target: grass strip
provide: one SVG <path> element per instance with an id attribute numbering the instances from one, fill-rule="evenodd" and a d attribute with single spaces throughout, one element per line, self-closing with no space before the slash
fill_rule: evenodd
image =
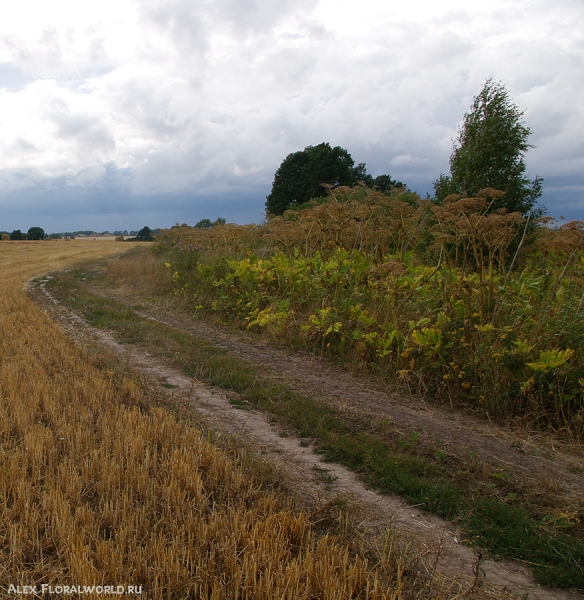
<path id="1" fill-rule="evenodd" d="M 191 334 L 139 316 L 128 306 L 83 289 L 84 272 L 60 272 L 47 284 L 62 302 L 81 314 L 93 327 L 106 328 L 122 343 L 139 344 L 172 360 L 187 374 L 212 385 L 237 392 L 241 398 L 233 402 L 241 408 L 253 407 L 267 412 L 282 425 L 293 429 L 302 437 L 318 439 L 318 450 L 326 460 L 340 463 L 360 474 L 368 484 L 379 491 L 401 495 L 410 503 L 418 505 L 423 509 L 460 522 L 470 543 L 484 548 L 497 556 L 521 560 L 528 563 L 539 583 L 550 586 L 584 589 L 584 573 L 581 566 L 584 555 L 584 541 L 577 536 L 548 528 L 521 503 L 508 503 L 497 497 L 498 488 L 493 487 L 491 496 L 478 493 L 473 483 L 452 473 L 436 458 L 414 454 L 409 443 L 396 443 L 374 432 L 362 431 L 331 408 L 313 399 L 296 394 L 286 385 L 258 375 L 257 366 L 234 356 L 208 341 Z"/>

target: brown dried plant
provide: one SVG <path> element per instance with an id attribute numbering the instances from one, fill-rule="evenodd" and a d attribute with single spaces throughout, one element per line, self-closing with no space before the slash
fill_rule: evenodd
<path id="1" fill-rule="evenodd" d="M 397 255 L 401 259 L 408 248 L 415 244 L 422 231 L 422 226 L 429 213 L 429 202 L 422 200 L 414 194 L 400 190 L 389 195 L 361 186 L 353 188 L 342 186 L 330 190 L 326 201 L 314 201 L 306 210 L 288 211 L 281 217 L 272 218 L 268 224 L 268 239 L 276 243 L 279 249 L 289 254 L 299 248 L 307 257 L 319 251 L 323 256 L 338 248 L 343 248 L 349 251 L 357 250 L 372 256 L 376 262 L 381 262 L 389 254 Z"/>

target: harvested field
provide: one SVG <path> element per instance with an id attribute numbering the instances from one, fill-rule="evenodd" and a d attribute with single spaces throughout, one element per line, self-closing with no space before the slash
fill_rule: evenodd
<path id="1" fill-rule="evenodd" d="M 161 395 L 124 363 L 100 350 L 77 344 L 28 298 L 23 288 L 27 281 L 48 271 L 67 267 L 76 262 L 120 252 L 119 245 L 71 241 L 67 244 L 39 242 L 10 243 L 0 246 L 1 272 L 4 287 L 0 302 L 0 466 L 4 474 L 0 482 L 0 587 L 5 595 L 65 590 L 73 597 L 87 597 L 83 586 L 101 586 L 101 597 L 117 597 L 119 591 L 142 598 L 344 598 L 453 597 L 463 588 L 424 576 L 410 567 L 407 579 L 405 566 L 415 564 L 391 534 L 382 548 L 368 545 L 334 504 L 312 515 L 297 508 L 278 491 L 276 479 L 265 466 L 254 468 L 246 453 L 213 445 L 213 434 L 195 427 L 191 420 L 178 418 L 159 402 Z"/>

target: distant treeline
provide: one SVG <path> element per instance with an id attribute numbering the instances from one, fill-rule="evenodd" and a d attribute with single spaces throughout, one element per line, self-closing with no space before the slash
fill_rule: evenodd
<path id="1" fill-rule="evenodd" d="M 70 237 L 76 237 L 79 235 L 86 236 L 105 235 L 122 236 L 124 237 L 129 236 L 133 236 L 137 235 L 138 231 L 134 230 L 129 231 L 127 230 L 118 230 L 112 231 L 106 230 L 101 232 L 97 232 L 93 230 L 80 230 L 78 231 L 49 234 L 51 235 L 49 237 L 57 238 Z"/>
<path id="2" fill-rule="evenodd" d="M 0 231 L 0 236 L 9 236 L 11 241 L 18 240 L 34 240 L 51 239 L 74 238 L 80 235 L 89 237 L 92 236 L 100 236 L 109 235 L 125 237 L 132 237 L 139 236 L 146 228 L 151 235 L 159 234 L 159 229 L 150 230 L 148 227 L 141 230 L 116 230 L 111 232 L 107 230 L 100 233 L 93 230 L 80 230 L 69 232 L 64 232 L 47 234 L 41 227 L 32 227 L 25 233 L 18 229 L 11 232 L 5 231 Z"/>

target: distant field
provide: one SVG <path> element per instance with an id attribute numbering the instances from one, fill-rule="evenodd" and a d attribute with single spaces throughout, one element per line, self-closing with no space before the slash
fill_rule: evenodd
<path id="1" fill-rule="evenodd" d="M 116 237 L 117 236 L 110 235 L 106 235 L 104 236 L 98 236 L 92 237 L 94 236 L 79 237 L 75 238 L 75 241 L 115 241 Z"/>
<path id="2" fill-rule="evenodd" d="M 34 241 L 0 242 L 0 275 L 3 281 L 5 289 L 9 287 L 8 282 L 13 283 L 16 287 L 20 282 L 20 288 L 28 279 L 45 272 L 66 267 L 80 261 L 114 254 L 129 249 L 131 245 L 105 247 L 99 246 L 87 248 L 86 242 L 94 238 L 79 238 L 74 240 Z M 100 240 L 106 241 L 106 238 L 95 238 Z"/>

